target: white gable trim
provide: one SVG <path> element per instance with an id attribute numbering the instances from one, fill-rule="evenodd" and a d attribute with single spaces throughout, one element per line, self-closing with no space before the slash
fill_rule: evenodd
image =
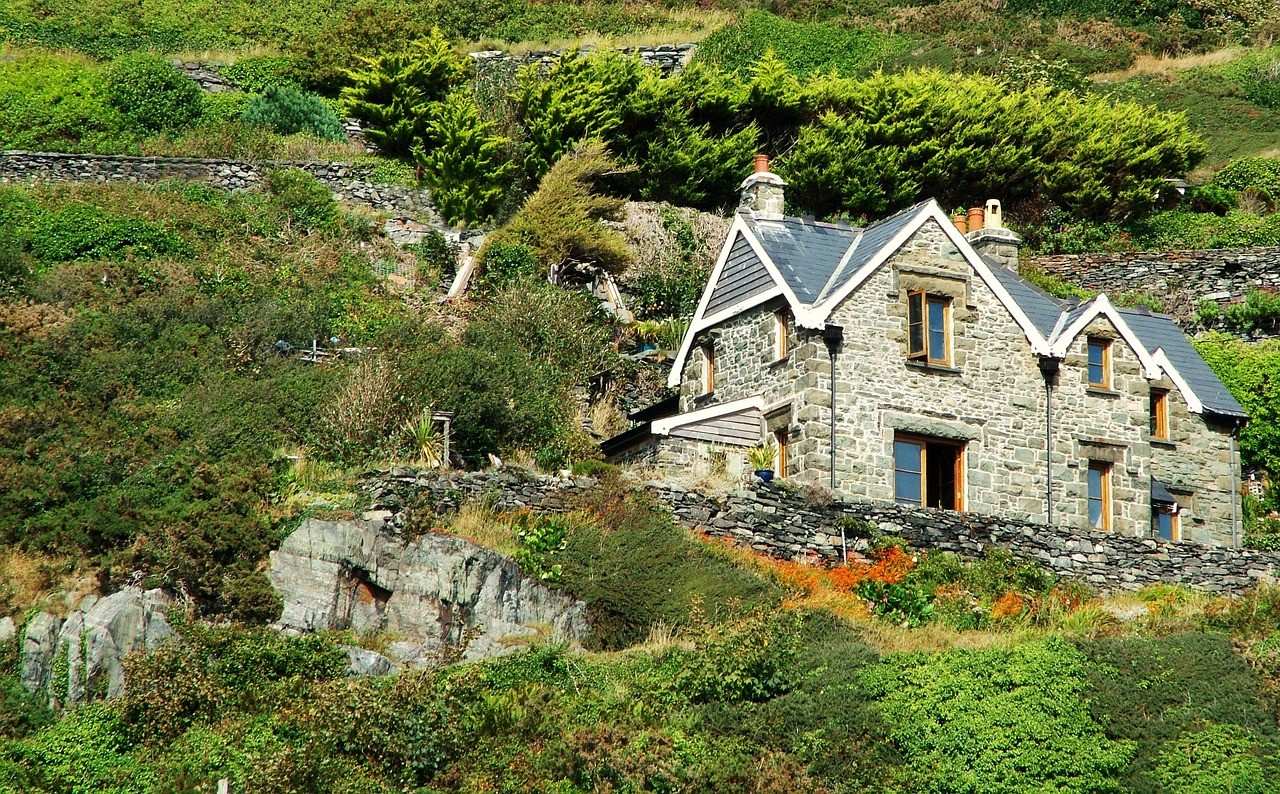
<path id="1" fill-rule="evenodd" d="M 736 214 L 712 270 L 699 302 L 668 375 L 667 384 L 670 388 L 679 388 L 683 369 L 697 334 L 709 327 L 715 325 L 765 301 L 783 294 L 791 306 L 795 316 L 799 317 L 802 306 L 772 261 L 762 247 L 741 214 Z M 706 315 L 706 310 L 738 233 L 743 235 L 775 283 L 774 287 L 759 295 L 752 296 L 738 303 L 725 308 L 710 316 Z"/>
<path id="2" fill-rule="evenodd" d="M 815 303 L 816 304 L 822 303 L 828 295 L 828 289 L 839 277 L 843 272 L 857 250 L 863 239 L 865 232 L 860 229 L 857 235 L 844 254 L 821 291 Z"/>
<path id="3" fill-rule="evenodd" d="M 1194 392 L 1185 379 L 1168 358 L 1163 348 L 1157 348 L 1152 357 L 1153 361 L 1165 372 L 1183 396 L 1191 412 L 1199 414 L 1203 413 L 1204 409 L 1203 403 Z"/>
<path id="4" fill-rule="evenodd" d="M 764 399 L 760 396 L 754 396 L 715 405 L 678 415 L 655 420 L 651 424 L 651 429 L 654 434 L 666 436 L 673 430 L 686 425 L 754 408 L 763 412 L 765 408 Z"/>
<path id="5" fill-rule="evenodd" d="M 1091 301 L 1088 309 L 1070 325 L 1060 331 L 1053 341 L 1052 355 L 1059 358 L 1065 357 L 1068 349 L 1075 339 L 1092 321 L 1100 316 L 1106 317 L 1118 331 L 1126 342 L 1134 351 L 1143 367 L 1145 376 L 1150 379 L 1158 379 L 1162 373 L 1162 369 L 1110 301 L 1105 294 L 1100 294 Z"/>
<path id="6" fill-rule="evenodd" d="M 1050 344 L 1004 287 L 994 276 L 990 268 L 964 236 L 960 234 L 935 200 L 931 199 L 920 208 L 908 224 L 876 253 L 843 287 L 810 309 L 803 324 L 815 328 L 821 328 L 837 306 L 863 283 L 893 255 L 930 219 L 935 220 L 951 242 L 1011 315 L 1027 337 L 1034 352 L 1039 355 L 1050 355 Z"/>

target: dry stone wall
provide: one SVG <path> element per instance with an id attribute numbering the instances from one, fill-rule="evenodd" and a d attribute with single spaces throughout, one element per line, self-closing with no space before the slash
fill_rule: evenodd
<path id="1" fill-rule="evenodd" d="M 1241 299 L 1250 291 L 1256 289 L 1280 289 L 1280 247 L 1080 254 L 1031 257 L 1025 260 L 1030 265 L 1089 289 L 1114 294 L 1135 289 L 1148 291 L 1160 296 L 1168 309 L 1186 319 L 1195 305 L 1206 299 L 1226 303 Z"/>
<path id="2" fill-rule="evenodd" d="M 229 191 L 259 188 L 268 172 L 282 168 L 295 168 L 308 172 L 332 190 L 340 200 L 365 205 L 380 211 L 412 216 L 441 226 L 427 191 L 392 185 L 376 184 L 370 181 L 371 167 L 339 162 L 278 161 L 253 162 L 210 158 L 156 157 L 6 151 L 0 153 L 0 183 L 40 181 L 111 182 L 141 183 L 177 179 L 203 182 Z"/>
<path id="3" fill-rule="evenodd" d="M 638 56 L 645 65 L 655 67 L 667 74 L 678 72 L 686 66 L 696 50 L 696 45 L 691 43 L 617 48 L 621 54 Z M 479 70 L 498 68 L 516 69 L 531 64 L 539 64 L 545 67 L 556 61 L 567 51 L 557 49 L 516 53 L 511 53 L 499 50 L 477 51 L 470 54 Z M 575 51 L 585 54 L 595 50 L 590 46 L 585 46 Z"/>
<path id="4" fill-rule="evenodd" d="M 917 547 L 951 551 L 968 558 L 982 557 L 992 546 L 1007 549 L 1019 558 L 1034 561 L 1062 576 L 1084 581 L 1104 591 L 1135 589 L 1151 583 L 1175 583 L 1213 592 L 1236 593 L 1280 575 L 1280 554 L 1164 541 L 973 514 L 908 508 L 891 504 L 816 501 L 786 486 L 758 484 L 727 495 L 708 495 L 660 482 L 643 486 L 684 525 L 778 558 L 838 563 L 846 552 L 866 549 L 869 530 L 896 536 Z M 438 512 L 452 511 L 469 499 L 483 498 L 499 509 L 531 509 L 556 513 L 572 509 L 582 495 L 598 484 L 590 478 L 539 477 L 508 470 L 447 475 L 402 468 L 370 474 L 364 482 L 375 503 L 364 518 L 394 527 L 402 526 L 408 504 Z"/>

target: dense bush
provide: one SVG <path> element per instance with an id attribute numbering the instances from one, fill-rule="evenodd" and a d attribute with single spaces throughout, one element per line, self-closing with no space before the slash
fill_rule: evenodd
<path id="1" fill-rule="evenodd" d="M 890 738 L 910 761 L 903 774 L 906 789 L 919 792 L 979 791 L 996 781 L 1007 791 L 1037 788 L 1083 792 L 1115 790 L 1114 778 L 1133 757 L 1133 743 L 1108 739 L 1099 723 L 1092 720 L 1085 700 L 1087 664 L 1084 655 L 1059 639 L 1023 644 L 1007 650 L 951 651 L 929 656 L 915 654 L 892 657 L 864 672 L 866 694 L 877 701 Z M 1025 756 L 1016 748 L 1036 747 L 1034 755 Z"/>
<path id="2" fill-rule="evenodd" d="M 415 146 L 414 153 L 422 168 L 435 206 L 447 222 L 462 225 L 488 221 L 498 211 L 505 197 L 511 194 L 516 166 L 507 152 L 510 142 L 496 133 L 494 124 L 483 118 L 473 98 L 462 92 L 455 91 L 442 103 L 424 131 L 424 142 Z"/>
<path id="3" fill-rule="evenodd" d="M 104 152 L 129 151 L 136 143 L 129 119 L 107 99 L 102 87 L 101 68 L 85 59 L 68 56 L 39 53 L 17 58 L 0 59 L 0 146 L 6 149 L 81 152 Z"/>
<path id="4" fill-rule="evenodd" d="M 528 245 L 523 243 L 496 241 L 487 244 L 484 249 L 483 267 L 473 276 L 472 287 L 476 295 L 485 296 L 519 281 L 543 275 L 544 269 L 539 262 L 536 252 Z"/>
<path id="5" fill-rule="evenodd" d="M 290 85 L 268 87 L 264 94 L 255 97 L 247 103 L 242 116 L 247 123 L 265 126 L 283 135 L 306 133 L 322 139 L 340 140 L 345 137 L 341 121 L 331 107 L 319 97 L 302 91 Z"/>
<path id="6" fill-rule="evenodd" d="M 323 228 L 332 223 L 337 213 L 337 204 L 330 189 L 310 174 L 299 169 L 288 168 L 270 172 L 267 176 L 267 189 L 274 199 L 300 228 L 307 230 Z"/>
<path id="7" fill-rule="evenodd" d="M 105 90 L 107 98 L 115 108 L 147 130 L 171 130 L 185 127 L 197 119 L 201 111 L 201 93 L 197 84 L 163 58 L 148 54 L 135 54 L 121 57 L 112 63 L 106 74 Z"/>
<path id="8" fill-rule="evenodd" d="M 1246 467 L 1259 467 L 1267 471 L 1280 471 L 1280 342 L 1270 341 L 1252 345 L 1224 332 L 1203 335 L 1195 340 L 1196 349 L 1250 416 L 1250 421 L 1240 432 L 1240 446 L 1242 461 Z"/>
<path id="9" fill-rule="evenodd" d="M 1272 158 L 1255 157 L 1235 160 L 1229 163 L 1214 176 L 1213 184 L 1226 189 L 1238 192 L 1253 190 L 1275 201 L 1280 201 L 1280 159 Z"/>
<path id="10" fill-rule="evenodd" d="M 883 33 L 873 28 L 860 28 L 820 22 L 795 22 L 764 12 L 749 12 L 741 21 L 720 29 L 700 42 L 696 56 L 698 60 L 732 72 L 747 74 L 764 55 L 772 49 L 794 73 L 801 75 L 832 72 L 853 76 L 866 74 L 909 49 L 911 41 L 903 36 Z"/>
<path id="11" fill-rule="evenodd" d="M 243 91 L 255 94 L 266 94 L 270 89 L 288 86 L 296 87 L 298 83 L 299 66 L 296 60 L 290 57 L 268 56 L 242 58 L 233 63 L 220 69 L 220 74 Z"/>

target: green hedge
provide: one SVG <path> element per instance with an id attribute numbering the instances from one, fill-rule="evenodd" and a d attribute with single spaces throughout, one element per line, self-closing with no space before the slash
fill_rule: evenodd
<path id="1" fill-rule="evenodd" d="M 905 53 L 911 46 L 911 41 L 904 36 L 882 33 L 873 29 L 850 28 L 822 22 L 794 22 L 766 12 L 750 12 L 739 22 L 720 29 L 699 43 L 695 59 L 732 72 L 746 75 L 768 51 L 772 50 L 798 75 L 831 71 L 850 76 L 862 75 Z"/>

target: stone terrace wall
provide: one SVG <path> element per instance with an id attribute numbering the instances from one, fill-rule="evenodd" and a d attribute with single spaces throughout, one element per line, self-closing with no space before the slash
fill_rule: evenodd
<path id="1" fill-rule="evenodd" d="M 845 525 L 849 551 L 866 549 L 866 539 L 854 536 L 859 525 L 901 537 L 912 546 L 950 551 L 974 559 L 996 545 L 1069 578 L 1083 580 L 1104 591 L 1131 589 L 1158 582 L 1177 583 L 1214 592 L 1237 593 L 1280 574 L 1280 554 L 1165 542 L 977 515 L 858 503 L 812 504 L 802 495 L 782 487 L 758 485 L 734 495 L 710 496 L 655 482 L 645 488 L 687 526 L 779 558 L 838 563 L 842 554 L 841 528 Z M 469 499 L 486 498 L 498 509 L 530 508 L 554 513 L 571 509 L 577 498 L 597 484 L 589 478 L 535 477 L 511 470 L 447 475 L 399 468 L 371 475 L 363 482 L 374 503 L 364 518 L 402 527 L 405 506 L 415 504 L 440 513 L 451 511 Z"/>
<path id="2" fill-rule="evenodd" d="M 0 183 L 34 181 L 123 182 L 134 183 L 179 179 L 201 181 L 226 190 L 241 190 L 259 187 L 270 170 L 289 167 L 307 171 L 332 190 L 340 200 L 366 205 L 380 211 L 413 216 L 425 221 L 438 221 L 428 193 L 423 190 L 371 183 L 368 179 L 370 167 L 337 162 L 268 161 L 261 162 L 179 157 L 151 157 L 6 151 L 0 153 Z"/>
<path id="3" fill-rule="evenodd" d="M 644 64 L 658 68 L 668 75 L 681 70 L 690 60 L 696 50 L 696 45 L 691 43 L 679 44 L 633 47 L 621 47 L 616 50 L 627 55 L 637 55 Z M 514 68 L 536 63 L 546 66 L 559 59 L 566 50 L 547 50 L 516 54 L 497 50 L 470 52 L 478 68 L 483 69 L 499 66 Z M 585 54 L 593 51 L 594 47 L 586 46 L 576 50 Z"/>
<path id="4" fill-rule="evenodd" d="M 1280 289 L 1280 247 L 1084 254 L 1028 257 L 1026 263 L 1090 289 L 1114 294 L 1132 289 L 1147 290 L 1167 300 L 1166 306 L 1177 313 L 1183 313 L 1203 300 L 1215 300 L 1223 303 L 1241 299 L 1252 289 Z"/>

